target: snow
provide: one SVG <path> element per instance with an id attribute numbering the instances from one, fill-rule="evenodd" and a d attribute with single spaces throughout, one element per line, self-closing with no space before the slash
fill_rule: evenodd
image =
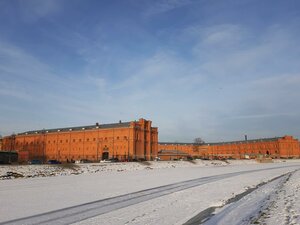
<path id="1" fill-rule="evenodd" d="M 283 187 L 276 191 L 276 192 L 272 197 L 270 201 L 269 207 L 263 211 L 260 217 L 256 222 L 263 224 L 300 224 L 300 171 L 296 171 L 296 173 L 292 175 L 288 181 L 284 183 Z"/>
<path id="2" fill-rule="evenodd" d="M 109 224 L 160 224 L 164 225 L 171 224 L 182 224 L 205 209 L 214 206 L 222 206 L 226 200 L 244 191 L 250 187 L 255 186 L 261 182 L 266 181 L 275 177 L 282 173 L 290 171 L 290 169 L 279 169 L 262 173 L 260 172 L 256 172 L 252 174 L 242 175 L 235 177 L 222 180 L 209 184 L 174 193 L 168 196 L 166 196 L 115 211 L 77 223 L 78 225 L 93 224 L 95 225 L 100 223 Z M 250 167 L 239 167 L 241 171 Z M 226 224 L 239 224 L 237 223 L 223 223 Z"/>
<path id="3" fill-rule="evenodd" d="M 228 162 L 218 161 L 206 161 L 198 160 L 195 164 L 183 161 L 167 162 L 135 163 L 118 163 L 80 164 L 75 168 L 61 168 L 61 166 L 38 165 L 22 166 L 0 166 L 0 172 L 2 176 L 12 171 L 23 175 L 23 178 L 13 179 L 4 178 L 0 182 L 0 197 L 1 201 L 0 212 L 0 222 L 7 221 L 74 206 L 102 199 L 152 188 L 197 178 L 230 173 L 240 171 L 245 173 L 208 183 L 136 204 L 79 222 L 79 224 L 182 224 L 205 209 L 212 206 L 222 206 L 226 200 L 243 191 L 258 184 L 300 167 L 299 160 L 264 164 L 259 164 L 252 160 L 233 160 Z M 249 170 L 270 169 L 248 173 Z"/>
<path id="4" fill-rule="evenodd" d="M 14 165 L 12 166 L 8 165 L 4 165 L 0 166 L 0 179 L 14 179 L 16 176 L 7 176 L 7 173 L 12 173 L 19 174 L 18 178 L 34 178 L 38 177 L 59 176 L 76 175 L 81 174 L 102 173 L 119 172 L 140 170 L 149 169 L 176 168 L 196 167 L 213 166 L 224 166 L 229 164 L 224 161 L 212 160 L 213 161 L 203 160 L 198 160 L 196 161 L 166 161 L 144 162 L 138 163 L 134 162 L 124 163 L 101 163 L 83 164 L 49 165 Z M 242 160 L 232 160 L 230 164 L 252 164 L 256 161 L 247 161 L 243 162 Z"/>
<path id="5" fill-rule="evenodd" d="M 281 179 L 277 179 L 267 184 L 251 193 L 247 195 L 237 202 L 232 203 L 228 206 L 224 207 L 221 211 L 217 212 L 211 219 L 204 223 L 206 225 L 227 225 L 225 224 L 238 225 L 249 224 L 249 221 L 252 221 L 260 212 L 262 210 L 266 207 L 266 201 L 268 201 L 270 197 L 279 187 L 283 183 L 283 178 Z"/>

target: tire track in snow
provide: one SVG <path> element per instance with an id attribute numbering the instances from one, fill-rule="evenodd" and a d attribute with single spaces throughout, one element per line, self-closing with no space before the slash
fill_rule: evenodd
<path id="1" fill-rule="evenodd" d="M 272 224 L 293 225 L 300 224 L 299 196 L 300 190 L 300 184 L 299 180 L 300 176 L 300 169 L 293 174 L 289 177 L 280 189 L 276 190 L 274 195 L 269 206 L 261 214 L 259 218 L 254 221 L 254 224 Z"/>
<path id="2" fill-rule="evenodd" d="M 132 205 L 147 201 L 156 198 L 176 192 L 217 181 L 228 178 L 245 174 L 264 171 L 284 168 L 291 167 L 296 167 L 294 166 L 281 166 L 277 167 L 243 171 L 205 177 L 189 180 L 167 185 L 144 190 L 114 197 L 100 200 L 79 205 L 62 209 L 49 212 L 27 217 L 9 221 L 1 222 L 0 225 L 13 225 L 27 224 L 25 225 L 34 224 L 54 224 L 58 225 L 69 224 L 80 221 L 103 214 L 119 209 Z"/>
<path id="3" fill-rule="evenodd" d="M 187 221 L 184 225 L 196 225 L 200 224 L 211 225 L 225 225 L 229 224 L 234 225 L 250 224 L 255 223 L 257 217 L 259 217 L 263 210 L 269 206 L 270 202 L 270 197 L 281 188 L 285 184 L 292 174 L 299 170 L 300 169 L 284 174 L 274 178 L 267 182 L 260 183 L 255 187 L 248 190 L 228 200 L 223 206 L 213 207 L 204 210 L 194 217 Z M 219 211 L 214 214 L 216 210 Z M 275 187 L 277 189 L 272 189 Z"/>

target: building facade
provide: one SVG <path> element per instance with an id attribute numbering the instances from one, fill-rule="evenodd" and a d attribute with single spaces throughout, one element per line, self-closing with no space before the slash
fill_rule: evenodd
<path id="1" fill-rule="evenodd" d="M 208 145 L 206 144 L 185 143 L 181 143 L 177 142 L 173 143 L 174 142 L 159 142 L 158 147 L 158 157 L 162 160 L 171 160 L 186 159 L 190 157 L 197 158 L 203 158 L 204 154 L 205 151 L 206 153 L 208 149 Z M 181 154 L 184 153 L 186 154 Z"/>
<path id="2" fill-rule="evenodd" d="M 44 162 L 48 160 L 53 159 L 64 162 L 69 162 L 77 160 L 85 159 L 93 161 L 97 161 L 105 159 L 117 158 L 121 160 L 143 159 L 148 160 L 154 159 L 157 155 L 158 145 L 158 127 L 152 127 L 152 123 L 150 120 L 140 119 L 137 121 L 125 122 L 119 121 L 119 123 L 107 124 L 98 124 L 87 126 L 52 129 L 29 131 L 15 135 L 8 136 L 3 138 L 3 148 L 7 151 L 17 151 L 19 155 L 19 161 L 26 161 L 34 159 L 38 159 Z"/>
<path id="3" fill-rule="evenodd" d="M 158 156 L 162 155 L 163 152 L 164 158 L 168 158 L 165 153 L 167 149 L 167 151 L 173 150 L 174 152 L 178 151 L 182 151 L 188 153 L 190 157 L 207 158 L 218 158 L 218 159 L 222 158 L 227 159 L 231 158 L 235 159 L 256 158 L 264 157 L 277 158 L 300 158 L 300 147 L 299 141 L 291 136 L 283 136 L 285 137 L 266 138 L 262 139 L 248 140 L 228 142 L 212 143 L 199 144 L 187 143 L 172 143 L 160 142 L 158 146 Z"/>
<path id="4" fill-rule="evenodd" d="M 45 162 L 52 159 L 64 162 L 70 162 L 85 159 L 93 161 L 115 158 L 126 161 L 135 159 L 152 160 L 159 156 L 163 160 L 174 160 L 184 158 L 227 159 L 237 159 L 260 158 L 264 157 L 271 158 L 300 158 L 300 144 L 298 140 L 291 136 L 259 139 L 228 142 L 210 143 L 199 144 L 193 143 L 162 142 L 158 143 L 158 127 L 152 127 L 152 123 L 150 120 L 140 119 L 136 121 L 107 124 L 98 124 L 87 126 L 48 129 L 29 131 L 4 137 L 0 141 L 0 150 L 8 152 L 17 152 L 19 161 L 27 161 L 37 159 Z"/>

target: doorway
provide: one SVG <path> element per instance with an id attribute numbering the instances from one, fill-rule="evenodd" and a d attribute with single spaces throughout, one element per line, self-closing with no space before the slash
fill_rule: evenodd
<path id="1" fill-rule="evenodd" d="M 102 155 L 102 160 L 108 160 L 109 158 L 109 152 L 103 152 Z"/>

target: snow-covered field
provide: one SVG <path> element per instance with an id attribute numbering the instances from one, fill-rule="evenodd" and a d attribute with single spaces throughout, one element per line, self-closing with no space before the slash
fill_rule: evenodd
<path id="1" fill-rule="evenodd" d="M 251 160 L 240 161 L 234 160 L 226 162 L 220 161 L 205 161 L 199 160 L 194 163 L 182 161 L 141 163 L 124 163 L 78 164 L 73 167 L 41 165 L 21 166 L 0 166 L 0 197 L 1 201 L 0 210 L 0 224 L 32 224 L 43 217 L 35 216 L 43 213 L 50 218 L 45 224 L 64 224 L 68 221 L 77 222 L 77 224 L 183 224 L 201 212 L 211 207 L 219 207 L 216 212 L 231 208 L 233 204 L 246 204 L 241 202 L 246 197 L 252 196 L 252 202 L 258 202 L 252 206 L 244 206 L 250 208 L 260 207 L 261 210 L 253 211 L 251 218 L 256 217 L 255 224 L 286 224 L 299 224 L 299 201 L 300 177 L 299 172 L 286 175 L 260 187 L 235 203 L 227 204 L 227 200 L 259 184 L 300 168 L 300 160 L 278 161 L 274 163 L 261 164 Z M 74 214 L 67 214 L 66 207 L 73 207 L 68 210 Z M 80 210 L 76 215 L 79 219 L 75 219 L 75 210 Z M 55 215 L 60 215 L 61 219 L 55 219 Z M 224 224 L 221 216 L 219 223 Z M 96 214 L 89 212 L 96 209 Z M 26 220 L 15 220 L 30 217 Z M 267 198 L 259 198 L 259 196 L 267 196 Z M 242 215 L 240 210 L 237 215 Z M 56 213 L 48 213 L 56 210 Z M 18 176 L 10 174 L 20 174 Z"/>
<path id="2" fill-rule="evenodd" d="M 197 167 L 218 166 L 222 166 L 239 164 L 253 164 L 257 162 L 250 160 L 243 161 L 241 160 L 221 161 L 217 160 L 198 160 L 196 161 L 164 161 L 144 162 L 138 163 L 134 162 L 124 163 L 100 163 L 84 164 L 50 165 L 16 165 L 10 166 L 0 165 L 0 179 L 28 178 L 44 177 L 53 176 L 62 176 L 83 174 L 115 172 L 122 172 L 140 170 L 145 170 L 168 168 L 176 168 Z"/>

